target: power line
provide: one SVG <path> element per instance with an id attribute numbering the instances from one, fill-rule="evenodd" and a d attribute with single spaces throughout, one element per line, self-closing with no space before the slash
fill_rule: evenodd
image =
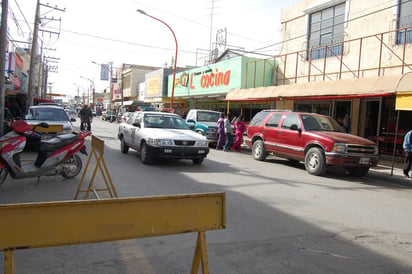
<path id="1" fill-rule="evenodd" d="M 175 49 L 161 47 L 153 46 L 127 41 L 111 38 L 104 37 L 96 35 L 84 33 L 62 29 L 60 30 L 63 32 L 69 33 L 73 34 L 86 37 L 94 38 L 107 41 L 119 43 L 126 44 L 134 46 L 138 46 L 147 48 L 156 49 L 166 50 L 170 51 L 174 51 Z M 195 54 L 195 52 L 186 50 L 180 50 L 179 48 L 179 52 L 183 52 L 193 54 Z"/>
<path id="2" fill-rule="evenodd" d="M 146 4 L 145 3 L 134 0 L 130 0 L 132 3 L 137 4 L 156 10 L 165 14 L 167 14 L 176 18 L 178 18 L 184 21 L 201 26 L 208 29 L 210 28 L 210 26 L 198 22 L 181 16 L 177 16 L 176 14 L 153 7 Z M 260 41 L 252 39 L 251 39 L 248 37 L 243 36 L 229 31 L 228 33 L 236 37 L 244 39 L 249 41 L 256 42 L 262 44 L 266 44 L 268 43 Z M 220 30 L 220 28 L 212 28 L 216 31 Z"/>
<path id="3" fill-rule="evenodd" d="M 22 15 L 25 22 L 28 27 L 29 31 L 31 35 L 33 34 L 30 26 L 26 18 L 19 5 L 17 2 L 17 0 L 14 0 L 15 3 L 21 14 Z"/>

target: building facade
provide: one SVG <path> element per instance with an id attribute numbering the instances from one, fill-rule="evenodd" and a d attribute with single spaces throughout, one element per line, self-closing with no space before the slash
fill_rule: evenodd
<path id="1" fill-rule="evenodd" d="M 395 154 L 403 156 L 402 144 L 404 131 L 412 128 L 410 122 L 412 116 L 410 111 L 397 111 L 395 107 L 398 87 L 402 86 L 404 91 L 412 91 L 411 77 L 412 69 L 412 2 L 403 0 L 380 0 L 372 1 L 350 0 L 305 0 L 282 10 L 281 20 L 282 32 L 282 45 L 279 55 L 272 57 L 278 65 L 275 72 L 275 86 L 261 90 L 257 86 L 248 90 L 231 90 L 226 98 L 232 101 L 259 100 L 272 100 L 276 108 L 322 113 L 334 117 L 348 132 L 374 140 L 379 143 L 382 154 Z"/>

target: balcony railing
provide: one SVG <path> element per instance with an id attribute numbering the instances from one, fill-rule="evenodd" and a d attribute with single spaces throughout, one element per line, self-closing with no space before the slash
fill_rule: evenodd
<path id="1" fill-rule="evenodd" d="M 391 31 L 376 34 L 319 47 L 278 55 L 261 61 L 276 64 L 273 73 L 273 77 L 272 81 L 265 80 L 261 81 L 246 82 L 245 88 L 296 83 L 323 81 L 376 76 L 403 74 L 412 70 L 412 27 L 408 27 Z M 252 69 L 246 69 L 246 79 L 256 79 L 256 72 Z M 247 65 L 251 67 L 257 66 L 256 60 Z M 266 65 L 266 69 L 272 68 Z M 263 75 L 267 75 L 266 71 Z"/>

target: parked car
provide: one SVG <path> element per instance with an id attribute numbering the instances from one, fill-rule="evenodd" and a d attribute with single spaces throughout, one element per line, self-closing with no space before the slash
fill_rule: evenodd
<path id="1" fill-rule="evenodd" d="M 74 128 L 71 122 L 75 122 L 77 120 L 74 118 L 70 118 L 66 111 L 62 107 L 53 105 L 39 105 L 37 106 L 31 106 L 28 110 L 25 116 L 25 121 L 31 126 L 37 125 L 42 122 L 46 122 L 49 126 L 48 128 L 43 128 L 39 127 L 35 130 L 42 132 L 41 139 L 50 139 L 60 134 L 72 133 Z"/>
<path id="2" fill-rule="evenodd" d="M 119 121 L 124 122 L 125 122 L 132 116 L 134 112 L 126 112 L 121 115 L 121 120 Z"/>
<path id="3" fill-rule="evenodd" d="M 107 121 L 108 121 L 112 122 L 116 120 L 117 115 L 114 111 L 108 110 L 104 112 L 102 116 L 102 120 Z"/>
<path id="4" fill-rule="evenodd" d="M 191 109 L 188 113 L 186 117 L 186 121 L 189 126 L 192 127 L 194 131 L 206 137 L 210 143 L 216 143 L 218 139 L 217 126 L 217 122 L 221 114 L 221 112 L 209 110 Z"/>
<path id="5" fill-rule="evenodd" d="M 252 154 L 254 159 L 264 161 L 269 153 L 293 161 L 303 161 L 306 169 L 310 174 L 317 175 L 321 175 L 325 173 L 328 166 L 336 166 L 345 168 L 352 176 L 363 176 L 367 174 L 370 167 L 375 167 L 378 163 L 379 157 L 377 144 L 367 139 L 346 133 L 337 122 L 328 116 L 312 113 L 295 112 L 279 110 L 266 110 L 260 112 L 255 115 L 249 124 L 245 141 L 248 146 L 252 148 Z"/>
<path id="6" fill-rule="evenodd" d="M 119 125 L 118 136 L 121 142 L 121 153 L 127 153 L 130 147 L 139 152 L 141 160 L 144 164 L 148 164 L 152 163 L 154 159 L 158 158 L 173 159 L 191 159 L 194 164 L 201 164 L 209 152 L 208 142 L 206 137 L 193 132 L 182 118 L 176 114 L 150 111 L 139 111 L 134 113 L 126 122 Z"/>

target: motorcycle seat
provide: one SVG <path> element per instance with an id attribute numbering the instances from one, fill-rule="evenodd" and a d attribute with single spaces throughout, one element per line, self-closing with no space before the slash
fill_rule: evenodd
<path id="1" fill-rule="evenodd" d="M 40 143 L 38 150 L 40 152 L 53 152 L 57 150 L 74 142 L 74 141 L 78 139 L 78 135 L 74 134 L 70 133 L 72 134 L 68 134 L 60 135 L 49 140 L 45 140 Z"/>
<path id="2" fill-rule="evenodd" d="M 78 135 L 74 134 L 63 134 L 65 135 L 60 135 L 56 137 L 49 140 L 45 140 L 40 142 L 38 149 L 38 155 L 35 164 L 36 167 L 40 168 L 41 166 L 47 159 L 51 154 L 61 148 L 71 144 L 72 143 L 76 140 L 78 139 Z"/>

